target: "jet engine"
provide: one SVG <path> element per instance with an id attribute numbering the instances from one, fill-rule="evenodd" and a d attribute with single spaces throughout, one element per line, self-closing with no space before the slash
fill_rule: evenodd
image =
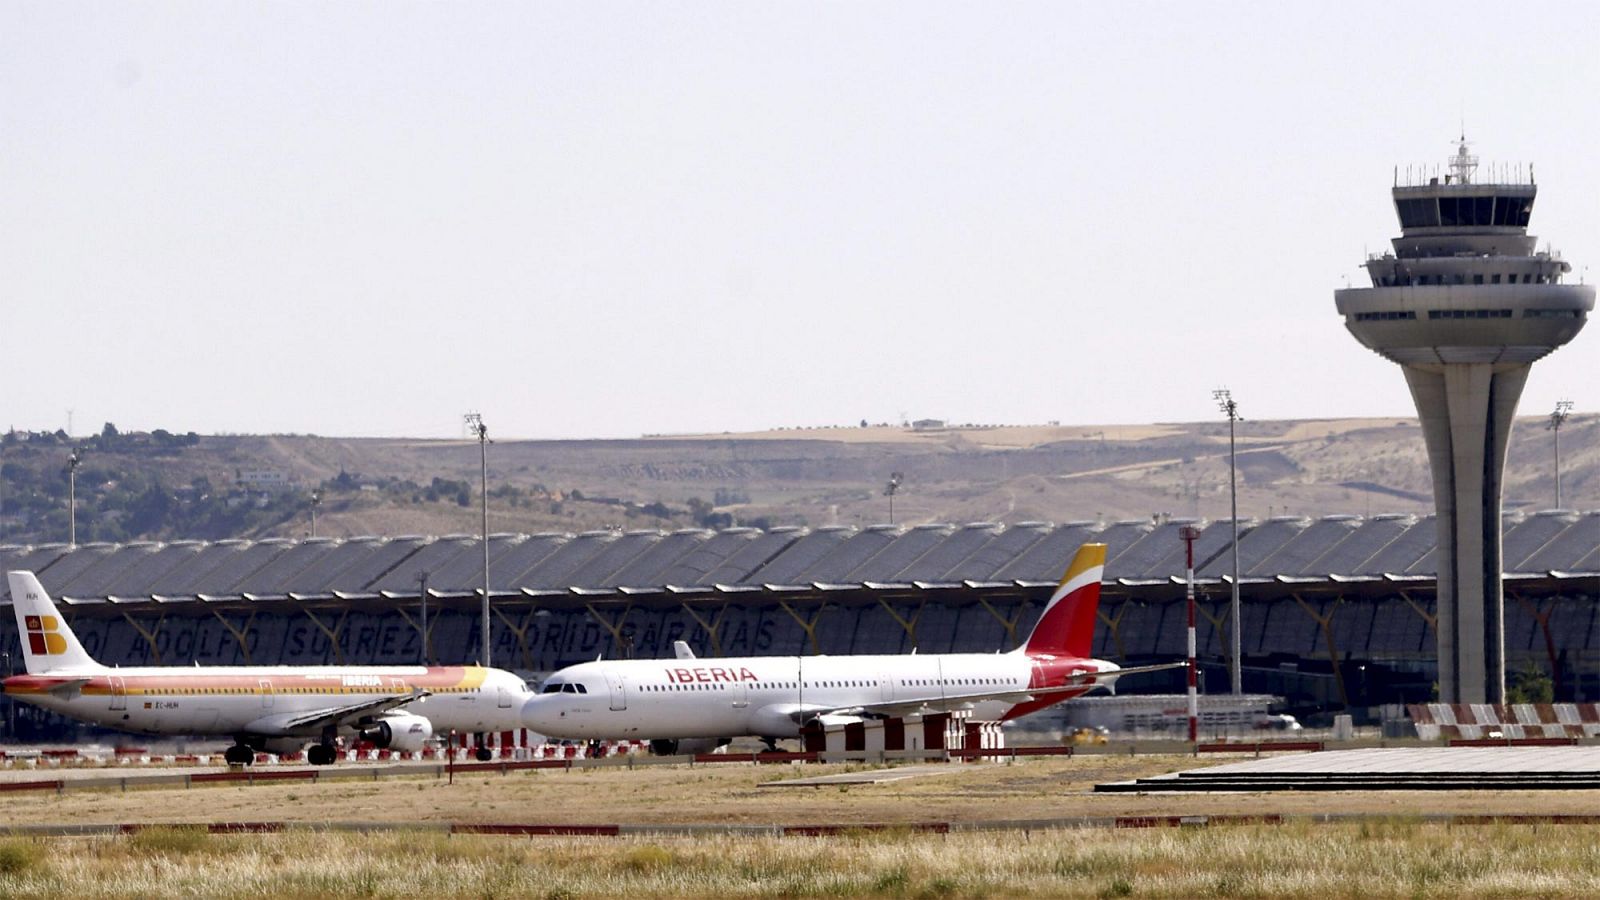
<path id="1" fill-rule="evenodd" d="M 649 750 L 653 755 L 666 756 L 683 754 L 688 755 L 712 752 L 718 748 L 726 746 L 731 742 L 731 738 L 698 738 L 696 739 L 656 739 L 649 742 Z"/>
<path id="2" fill-rule="evenodd" d="M 433 734 L 431 723 L 427 718 L 407 713 L 399 713 L 386 716 L 359 732 L 359 737 L 374 744 L 377 748 L 406 752 L 421 750 Z"/>

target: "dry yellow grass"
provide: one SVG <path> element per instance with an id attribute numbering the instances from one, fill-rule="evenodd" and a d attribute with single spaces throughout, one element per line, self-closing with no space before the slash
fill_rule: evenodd
<path id="1" fill-rule="evenodd" d="M 277 835 L 215 836 L 173 830 L 126 837 L 0 842 L 0 896 L 390 897 L 423 895 L 558 898 L 637 896 L 662 897 L 931 897 L 1039 896 L 1062 897 L 1360 897 L 1593 896 L 1600 888 L 1600 829 L 1590 826 L 1537 829 L 1531 826 L 1444 827 L 1400 819 L 1357 825 L 1242 826 L 1140 831 L 1074 830 L 927 835 L 908 832 L 866 832 L 822 838 L 726 836 L 622 839 L 449 837 L 420 831 L 362 835 L 308 832 Z"/>

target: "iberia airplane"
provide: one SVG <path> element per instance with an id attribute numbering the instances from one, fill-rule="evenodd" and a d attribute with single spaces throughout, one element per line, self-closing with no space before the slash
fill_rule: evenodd
<path id="1" fill-rule="evenodd" d="M 1018 718 L 1101 686 L 1111 686 L 1119 676 L 1178 667 L 1182 663 L 1128 669 L 1090 656 L 1105 557 L 1104 544 L 1081 546 L 1024 645 L 1008 653 L 719 658 L 696 659 L 685 643 L 678 642 L 676 660 L 599 661 L 571 666 L 552 674 L 523 708 L 523 725 L 549 737 L 577 739 L 649 740 L 654 751 L 667 754 L 708 749 L 735 736 L 759 736 L 772 748 L 777 739 L 798 737 L 807 724 L 969 709 L 976 720 L 997 721 Z"/>
<path id="2" fill-rule="evenodd" d="M 297 751 L 312 741 L 306 759 L 316 766 L 334 762 L 337 736 L 357 736 L 384 748 L 406 751 L 420 749 L 435 734 L 484 732 L 520 728 L 520 708 L 530 693 L 525 682 L 508 671 L 476 666 L 439 667 L 299 666 L 253 667 L 168 667 L 106 668 L 89 656 L 32 572 L 10 571 L 8 579 L 28 674 L 4 679 L 4 694 L 65 715 L 120 730 L 162 735 L 229 735 L 236 743 L 224 753 L 229 764 L 249 764 L 258 749 L 281 754 Z M 489 756 L 480 744 L 479 759 Z"/>

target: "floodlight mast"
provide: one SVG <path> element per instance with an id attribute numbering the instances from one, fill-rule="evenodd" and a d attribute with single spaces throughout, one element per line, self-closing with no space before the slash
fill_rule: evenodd
<path id="1" fill-rule="evenodd" d="M 1554 450 L 1555 498 L 1555 509 L 1559 510 L 1563 508 L 1561 482 L 1561 466 L 1559 436 L 1561 427 L 1569 417 L 1574 403 L 1570 400 L 1559 400 L 1549 418 L 1547 428 L 1553 432 Z"/>
<path id="2" fill-rule="evenodd" d="M 486 446 L 489 442 L 487 428 L 480 413 L 472 412 L 464 416 L 465 424 L 476 436 L 480 444 L 480 486 L 482 517 L 481 541 L 483 552 L 483 583 L 481 607 L 482 666 L 491 667 L 491 654 L 490 639 L 491 635 L 490 606 L 487 492 Z"/>
<path id="3" fill-rule="evenodd" d="M 1231 631 L 1230 678 L 1231 692 L 1236 695 L 1242 694 L 1242 634 L 1239 562 L 1239 532 L 1237 498 L 1235 426 L 1241 420 L 1236 402 L 1227 388 L 1213 390 L 1213 397 L 1218 402 L 1219 408 L 1228 418 L 1229 428 L 1230 519 L 1232 528 L 1231 551 L 1232 562 L 1230 612 Z"/>
<path id="4" fill-rule="evenodd" d="M 424 569 L 417 573 L 416 578 L 419 583 L 420 617 L 419 626 L 421 649 L 421 663 L 424 667 L 430 664 L 429 656 L 428 623 L 428 582 L 430 574 L 429 570 Z"/>
<path id="5" fill-rule="evenodd" d="M 81 465 L 82 459 L 77 449 L 73 449 L 69 454 L 67 462 L 67 473 L 69 481 L 69 548 L 76 548 L 76 528 L 75 473 L 77 468 Z"/>

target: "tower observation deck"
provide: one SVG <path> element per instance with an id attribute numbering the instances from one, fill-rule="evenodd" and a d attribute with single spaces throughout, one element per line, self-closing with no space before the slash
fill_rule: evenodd
<path id="1" fill-rule="evenodd" d="M 1456 703 L 1503 702 L 1505 681 L 1501 541 L 1502 479 L 1512 419 L 1532 363 L 1571 340 L 1584 325 L 1596 299 L 1594 287 L 1562 283 L 1572 267 L 1550 251 L 1538 251 L 1527 229 L 1537 191 L 1531 172 L 1477 182 L 1477 161 L 1463 139 L 1445 174 L 1402 185 L 1397 174 L 1392 194 L 1402 231 L 1389 252 L 1371 256 L 1365 264 L 1373 286 L 1335 291 L 1336 306 L 1351 333 L 1365 346 L 1402 367 L 1420 417 L 1428 453 L 1437 512 L 1437 636 L 1440 701 Z"/>

